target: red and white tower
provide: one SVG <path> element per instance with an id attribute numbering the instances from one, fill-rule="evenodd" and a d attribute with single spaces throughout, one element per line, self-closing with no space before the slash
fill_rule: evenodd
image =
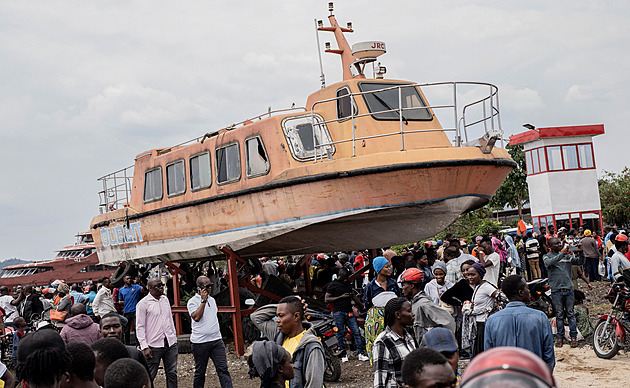
<path id="1" fill-rule="evenodd" d="M 533 226 L 536 231 L 541 226 L 554 225 L 556 232 L 560 227 L 575 228 L 581 226 L 593 230 L 603 230 L 603 225 L 592 137 L 605 133 L 603 124 L 575 126 L 539 128 L 510 136 L 510 145 L 523 144 L 526 160 L 527 178 Z"/>

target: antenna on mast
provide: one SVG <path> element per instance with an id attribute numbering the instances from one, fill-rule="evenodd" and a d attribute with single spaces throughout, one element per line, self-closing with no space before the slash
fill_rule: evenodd
<path id="1" fill-rule="evenodd" d="M 325 73 L 324 75 L 322 60 L 320 43 L 319 36 L 319 28 L 323 27 L 323 21 L 321 20 L 314 19 L 315 23 L 315 29 L 317 41 L 317 48 L 319 59 L 320 71 L 320 75 L 321 87 L 322 89 L 326 87 L 325 80 Z"/>

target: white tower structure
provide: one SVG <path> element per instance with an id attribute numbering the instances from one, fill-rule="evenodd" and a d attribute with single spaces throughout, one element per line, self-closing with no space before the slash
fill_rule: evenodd
<path id="1" fill-rule="evenodd" d="M 523 144 L 526 160 L 527 178 L 533 226 L 536 231 L 542 226 L 553 225 L 556 231 L 561 227 L 574 228 L 581 226 L 587 229 L 602 231 L 603 227 L 602 217 L 592 138 L 604 133 L 604 124 L 594 125 L 538 128 L 514 135 L 510 137 L 510 145 Z"/>

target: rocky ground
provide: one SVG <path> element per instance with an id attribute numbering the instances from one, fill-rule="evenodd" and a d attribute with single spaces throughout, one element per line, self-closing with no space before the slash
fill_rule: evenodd
<path id="1" fill-rule="evenodd" d="M 595 354 L 592 348 L 592 338 L 587 338 L 578 348 L 572 349 L 567 345 L 560 349 L 556 349 L 557 364 L 554 374 L 560 388 L 600 387 L 609 386 L 622 386 L 622 381 L 627 383 L 628 378 L 624 371 L 630 364 L 630 353 L 622 351 L 611 360 L 600 359 Z M 326 383 L 327 388 L 356 387 L 371 387 L 373 375 L 369 362 L 360 362 L 352 359 L 342 365 L 342 374 L 340 380 L 334 383 Z M 594 323 L 598 315 L 608 313 L 611 304 L 601 298 L 609 289 L 609 282 L 596 282 L 593 291 L 589 290 L 580 283 L 580 289 L 587 294 L 586 304 L 590 311 L 590 315 Z M 229 353 L 228 357 L 229 367 L 235 388 L 251 388 L 259 386 L 259 380 L 250 380 L 247 373 L 248 368 L 245 360 L 234 356 L 234 348 L 232 343 L 228 344 Z M 194 373 L 194 362 L 191 354 L 180 354 L 178 361 L 178 375 L 180 387 L 191 387 Z M 220 387 L 219 382 L 211 362 L 207 372 L 206 387 Z M 155 382 L 155 387 L 165 387 L 165 380 L 161 369 Z M 468 362 L 462 361 L 461 366 L 463 370 Z"/>

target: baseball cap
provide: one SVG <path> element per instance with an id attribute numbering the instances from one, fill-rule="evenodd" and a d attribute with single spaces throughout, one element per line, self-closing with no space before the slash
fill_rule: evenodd
<path id="1" fill-rule="evenodd" d="M 423 272 L 420 269 L 416 268 L 409 268 L 402 273 L 400 282 L 420 282 L 423 280 L 424 276 Z"/>
<path id="2" fill-rule="evenodd" d="M 616 236 L 615 241 L 626 242 L 628 241 L 628 237 L 625 235 L 620 233 Z"/>
<path id="3" fill-rule="evenodd" d="M 422 341 L 422 345 L 435 350 L 439 352 L 456 352 L 458 348 L 456 339 L 454 335 L 449 329 L 441 327 L 437 327 L 428 331 L 423 337 Z"/>

